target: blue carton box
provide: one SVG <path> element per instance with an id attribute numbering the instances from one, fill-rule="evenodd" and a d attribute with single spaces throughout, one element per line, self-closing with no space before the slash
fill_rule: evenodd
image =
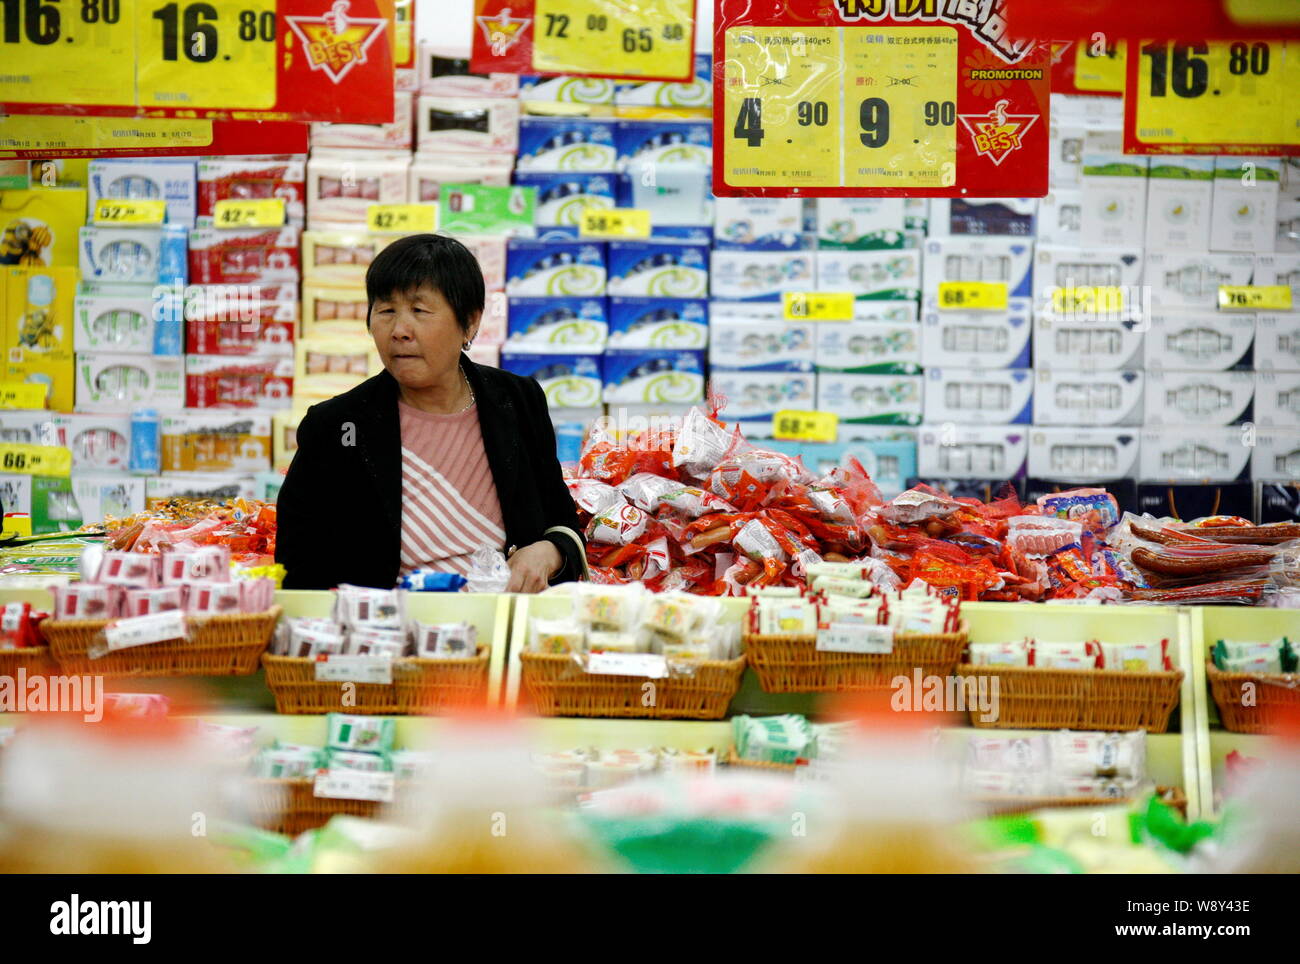
<path id="1" fill-rule="evenodd" d="M 601 355 L 530 353 L 519 353 L 502 351 L 500 367 L 504 370 L 522 376 L 535 378 L 542 386 L 550 408 L 573 408 L 586 409 L 599 406 L 601 398 Z"/>
<path id="2" fill-rule="evenodd" d="M 613 349 L 640 348 L 701 349 L 707 347 L 709 339 L 709 313 L 707 300 L 616 296 L 609 299 L 609 347 Z"/>
<path id="3" fill-rule="evenodd" d="M 604 297 L 529 298 L 509 298 L 508 336 L 503 349 L 513 352 L 601 353 L 605 347 L 608 329 Z"/>
<path id="4" fill-rule="evenodd" d="M 590 241 L 576 241 L 560 242 L 512 239 L 508 244 L 506 258 L 506 293 L 513 296 L 598 296 L 604 293 L 606 282 L 606 253 L 604 244 Z"/>
<path id="5" fill-rule="evenodd" d="M 521 171 L 515 174 L 515 185 L 523 187 L 533 187 L 536 191 L 535 224 L 538 229 L 554 226 L 579 226 L 586 209 L 609 209 L 616 205 L 615 174 L 580 171 L 540 172 Z"/>
<path id="6" fill-rule="evenodd" d="M 712 121 L 702 120 L 621 120 L 617 123 L 616 140 L 619 168 L 627 170 L 639 169 L 647 165 L 674 165 L 708 167 L 712 161 Z"/>
<path id="7" fill-rule="evenodd" d="M 707 297 L 709 289 L 708 247 L 701 245 L 639 241 L 611 241 L 608 247 L 608 294 L 615 295 L 696 298 Z"/>
<path id="8" fill-rule="evenodd" d="M 703 401 L 705 380 L 703 352 L 623 349 L 606 351 L 604 358 L 604 401 L 608 403 L 635 404 L 646 403 L 691 404 Z"/>
<path id="9" fill-rule="evenodd" d="M 689 82 L 646 81 L 617 83 L 614 88 L 614 103 L 620 106 L 681 108 L 708 108 L 712 102 L 712 53 L 696 53 L 694 60 L 695 78 Z"/>
<path id="10" fill-rule="evenodd" d="M 617 157 L 614 139 L 615 124 L 613 120 L 582 117 L 525 117 L 520 120 L 517 170 L 522 171 L 553 172 L 581 171 L 585 172 L 614 171 Z"/>
<path id="11" fill-rule="evenodd" d="M 714 203 L 714 221 L 715 245 L 719 250 L 795 250 L 805 247 L 803 200 L 799 198 L 742 198 L 717 198 Z"/>

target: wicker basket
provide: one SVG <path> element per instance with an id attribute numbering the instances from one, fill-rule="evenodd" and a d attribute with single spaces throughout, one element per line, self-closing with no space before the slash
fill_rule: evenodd
<path id="1" fill-rule="evenodd" d="M 745 651 L 765 693 L 839 692 L 889 689 L 897 676 L 910 677 L 918 667 L 924 675 L 948 676 L 959 662 L 967 640 L 967 628 L 964 622 L 958 632 L 941 634 L 920 634 L 902 633 L 895 635 L 893 651 L 885 655 L 818 651 L 814 635 L 745 635 Z"/>
<path id="2" fill-rule="evenodd" d="M 100 641 L 108 620 L 46 620 L 39 624 L 62 673 L 122 677 L 161 677 L 249 675 L 257 671 L 259 658 L 268 645 L 282 609 L 276 605 L 264 613 L 186 617 L 190 633 L 185 639 L 169 640 L 127 648 L 93 659 L 88 656 L 88 650 Z"/>
<path id="3" fill-rule="evenodd" d="M 403 658 L 394 660 L 392 684 L 356 683 L 346 706 L 343 702 L 344 685 L 337 681 L 316 681 L 315 660 L 266 654 L 262 657 L 267 683 L 275 698 L 277 712 L 284 714 L 315 714 L 335 712 L 369 715 L 431 714 L 449 707 L 483 705 L 487 703 L 489 647 L 480 646 L 475 657 L 460 659 L 429 659 Z"/>
<path id="4" fill-rule="evenodd" d="M 56 675 L 60 673 L 59 667 L 52 657 L 48 646 L 41 646 L 16 649 L 0 649 L 0 676 L 16 677 L 20 669 L 24 669 L 28 677 Z"/>
<path id="5" fill-rule="evenodd" d="M 670 661 L 668 677 L 653 680 L 640 676 L 618 676 L 586 673 L 570 654 L 546 654 L 521 652 L 522 679 L 536 712 L 543 716 L 567 716 L 672 719 L 721 719 L 739 688 L 746 661 L 744 655 L 732 661 L 695 660 Z M 645 705 L 647 682 L 655 684 L 653 705 Z"/>
<path id="6" fill-rule="evenodd" d="M 1225 729 L 1232 732 L 1261 734 L 1272 732 L 1285 711 L 1300 707 L 1300 674 L 1254 674 L 1221 672 L 1210 659 L 1207 664 L 1207 674 L 1213 699 L 1218 708 L 1221 721 Z M 1242 705 L 1242 686 L 1253 683 L 1253 705 Z"/>
<path id="7" fill-rule="evenodd" d="M 292 836 L 323 826 L 332 816 L 339 815 L 374 818 L 388 805 L 381 802 L 315 796 L 313 778 L 282 779 L 253 779 L 251 798 L 252 822 L 263 829 Z"/>
<path id="8" fill-rule="evenodd" d="M 1036 810 L 1069 807 L 1103 807 L 1119 805 L 1132 802 L 1132 798 L 1078 797 L 1056 797 L 1011 796 L 1007 797 L 975 797 L 972 802 L 992 813 L 1001 814 L 1025 813 Z M 1186 815 L 1187 796 L 1181 787 L 1156 787 L 1155 792 L 1165 804 Z"/>
<path id="9" fill-rule="evenodd" d="M 970 711 L 970 725 L 982 728 L 1008 728 L 1122 731 L 1145 730 L 1153 734 L 1166 732 L 1172 711 L 1178 702 L 1183 671 L 1146 672 L 1088 669 L 1054 669 L 962 664 L 955 669 L 958 676 L 976 679 L 976 685 L 987 686 L 982 678 L 998 678 L 997 720 L 985 721 L 977 708 Z"/>

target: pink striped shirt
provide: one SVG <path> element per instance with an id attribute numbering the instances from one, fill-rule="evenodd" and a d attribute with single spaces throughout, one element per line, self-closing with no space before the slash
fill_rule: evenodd
<path id="1" fill-rule="evenodd" d="M 399 402 L 402 455 L 402 518 L 400 572 L 404 574 L 420 567 L 467 574 L 472 553 L 484 545 L 503 551 L 505 534 L 501 507 L 483 443 L 476 405 L 455 415 L 427 413 Z"/>

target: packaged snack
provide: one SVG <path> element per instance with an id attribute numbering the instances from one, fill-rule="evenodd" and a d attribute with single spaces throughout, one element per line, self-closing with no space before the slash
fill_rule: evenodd
<path id="1" fill-rule="evenodd" d="M 1029 663 L 1030 647 L 1027 641 L 1019 641 L 996 643 L 969 643 L 969 658 L 972 665 L 998 665 L 1028 667 Z"/>
<path id="2" fill-rule="evenodd" d="M 1045 642 L 1036 640 L 1033 644 L 1033 663 L 1036 667 L 1055 669 L 1093 669 L 1097 667 L 1097 644 L 1090 642 Z"/>
<path id="3" fill-rule="evenodd" d="M 967 766 L 975 771 L 1020 772 L 1047 771 L 1049 764 L 1049 743 L 1045 733 L 1021 737 L 971 737 L 967 744 Z"/>
<path id="4" fill-rule="evenodd" d="M 530 621 L 530 651 L 549 654 L 580 653 L 586 649 L 585 634 L 582 625 L 572 618 L 555 619 L 551 620 L 534 617 Z"/>
<path id="5" fill-rule="evenodd" d="M 406 781 L 422 779 L 431 776 L 436 764 L 436 756 L 432 753 L 408 750 L 393 751 L 389 756 L 395 777 L 398 781 Z"/>
<path id="6" fill-rule="evenodd" d="M 326 757 L 325 752 L 318 748 L 290 746 L 278 746 L 262 750 L 254 760 L 253 771 L 256 777 L 271 779 L 301 779 L 313 774 L 316 770 L 325 765 Z"/>
<path id="7" fill-rule="evenodd" d="M 737 716 L 732 719 L 733 740 L 736 754 L 742 759 L 763 762 L 791 764 L 809 756 L 814 744 L 814 732 L 812 726 L 803 716 L 790 714 L 778 716 L 763 717 Z"/>
<path id="8" fill-rule="evenodd" d="M 757 633 L 765 635 L 815 635 L 817 628 L 817 610 L 815 605 L 805 597 L 797 596 L 793 598 L 760 594 L 755 597 L 752 604 L 757 616 Z"/>
<path id="9" fill-rule="evenodd" d="M 1235 673 L 1282 673 L 1281 659 L 1277 652 L 1267 656 L 1251 655 L 1224 658 L 1220 667 L 1224 672 Z"/>
<path id="10" fill-rule="evenodd" d="M 338 587 L 335 603 L 335 618 L 343 627 L 356 627 L 364 624 L 375 628 L 402 629 L 404 625 L 404 608 L 401 593 L 396 590 L 383 590 L 344 584 Z"/>
<path id="11" fill-rule="evenodd" d="M 183 587 L 185 596 L 185 607 L 187 612 L 220 615 L 231 615 L 243 611 L 244 597 L 241 583 L 224 582 L 192 581 Z M 182 587 L 174 587 L 179 593 Z"/>
<path id="12" fill-rule="evenodd" d="M 1116 799 L 1129 799 L 1137 795 L 1144 781 L 1140 780 L 1127 780 L 1096 777 L 1062 777 L 1057 780 L 1056 785 L 1061 795 L 1067 797 L 1096 797 Z"/>
<path id="13" fill-rule="evenodd" d="M 105 551 L 98 576 L 100 582 L 111 585 L 146 587 L 156 587 L 161 585 L 159 556 L 134 552 Z"/>
<path id="14" fill-rule="evenodd" d="M 967 769 L 962 773 L 962 785 L 965 792 L 974 797 L 1048 797 L 1055 784 L 1049 772 L 1028 772 Z"/>
<path id="15" fill-rule="evenodd" d="M 221 544 L 197 546 L 177 546 L 162 554 L 162 581 L 164 585 L 182 585 L 192 582 L 230 582 L 230 548 Z"/>
<path id="16" fill-rule="evenodd" d="M 597 631 L 593 630 L 587 634 L 587 643 L 589 651 L 593 653 L 631 653 L 644 652 L 646 648 L 646 642 L 643 637 L 636 633 L 620 631 Z"/>
<path id="17" fill-rule="evenodd" d="M 477 629 L 469 623 L 455 623 L 427 625 L 417 622 L 413 625 L 416 643 L 416 655 L 423 658 L 456 659 L 465 659 L 474 656 L 477 650 Z"/>
<path id="18" fill-rule="evenodd" d="M 330 769 L 348 769 L 369 772 L 389 772 L 393 769 L 391 759 L 387 751 L 377 752 L 355 752 L 328 747 L 327 752 L 327 759 L 326 766 Z"/>
<path id="19" fill-rule="evenodd" d="M 708 478 L 715 466 L 719 465 L 734 442 L 722 425 L 697 408 L 692 408 L 683 422 L 672 450 L 672 466 L 695 480 Z"/>
<path id="20" fill-rule="evenodd" d="M 574 614 L 577 621 L 590 629 L 600 631 L 619 631 L 629 629 L 635 625 L 645 598 L 645 590 L 640 586 L 612 587 L 589 583 L 577 583 L 573 590 Z"/>
<path id="21" fill-rule="evenodd" d="M 593 479 L 567 479 L 566 484 L 573 499 L 578 508 L 592 515 L 596 515 L 615 508 L 626 501 L 620 490 Z"/>
<path id="22" fill-rule="evenodd" d="M 103 585 L 91 585 L 84 583 L 55 587 L 53 591 L 55 599 L 55 619 L 103 619 L 112 618 L 117 615 L 110 607 L 110 587 Z"/>
<path id="23" fill-rule="evenodd" d="M 633 542 L 644 533 L 649 520 L 645 512 L 627 503 L 605 510 L 593 516 L 587 528 L 586 536 L 589 541 L 619 545 L 626 545 Z"/>
<path id="24" fill-rule="evenodd" d="M 394 748 L 396 724 L 392 718 L 385 718 L 332 713 L 327 716 L 327 734 L 326 746 L 330 749 L 373 752 L 388 752 Z"/>
<path id="25" fill-rule="evenodd" d="M 874 586 L 870 583 L 863 580 L 824 575 L 813 577 L 810 584 L 810 588 L 815 591 L 824 592 L 830 595 L 845 596 L 857 598 L 867 598 L 875 592 Z"/>
<path id="26" fill-rule="evenodd" d="M 467 579 L 460 574 L 426 569 L 421 569 L 403 574 L 398 581 L 399 588 L 412 591 L 431 592 L 456 592 L 466 585 Z"/>
<path id="27" fill-rule="evenodd" d="M 1007 544 L 1019 552 L 1034 555 L 1047 555 L 1069 545 L 1082 542 L 1082 524 L 1068 519 L 1037 515 L 1031 516 L 1015 516 L 1008 520 Z"/>
<path id="28" fill-rule="evenodd" d="M 1062 778 L 1075 777 L 1105 777 L 1127 779 L 1141 779 L 1145 777 L 1145 759 L 1146 735 L 1144 731 L 1117 733 L 1062 731 L 1048 734 L 1053 772 Z"/>
<path id="29" fill-rule="evenodd" d="M 1101 642 L 1101 669 L 1118 670 L 1132 672 L 1159 672 L 1171 669 L 1167 653 L 1169 640 L 1161 640 L 1157 642 L 1120 643 Z"/>

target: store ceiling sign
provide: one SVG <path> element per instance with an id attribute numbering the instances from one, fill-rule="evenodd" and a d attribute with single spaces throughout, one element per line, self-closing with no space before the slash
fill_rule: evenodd
<path id="1" fill-rule="evenodd" d="M 1099 32 L 1113 38 L 1138 36 L 1199 41 L 1208 38 L 1245 38 L 1265 36 L 1300 39 L 1300 5 L 1293 0 L 1111 0 L 1071 0 L 1067 3 L 1042 0 L 1007 0 L 1007 17 L 1016 35 L 1044 37 L 1090 37 Z"/>
<path id="2" fill-rule="evenodd" d="M 816 196 L 1025 197 L 1045 195 L 1048 185 L 1048 115 L 1051 45 L 1010 39 L 999 0 L 716 0 L 714 182 L 718 196 Z"/>
<path id="3" fill-rule="evenodd" d="M 685 82 L 694 80 L 695 0 L 475 0 L 471 68 L 476 73 L 512 73 L 554 75 L 582 75 Z"/>
<path id="4" fill-rule="evenodd" d="M 79 6 L 48 0 L 4 0 L 3 67 L 0 76 L 0 100 L 6 113 L 170 117 L 198 120 L 314 120 L 354 123 L 388 123 L 393 119 L 393 65 L 390 47 L 394 0 L 215 0 L 190 3 L 168 0 L 81 0 Z"/>
<path id="5" fill-rule="evenodd" d="M 1145 40 L 1137 44 L 1127 66 L 1124 130 L 1124 152 L 1134 154 L 1189 153 L 1221 154 L 1286 155 L 1300 153 L 1300 41 L 1252 40 L 1229 40 L 1194 43 Z"/>

